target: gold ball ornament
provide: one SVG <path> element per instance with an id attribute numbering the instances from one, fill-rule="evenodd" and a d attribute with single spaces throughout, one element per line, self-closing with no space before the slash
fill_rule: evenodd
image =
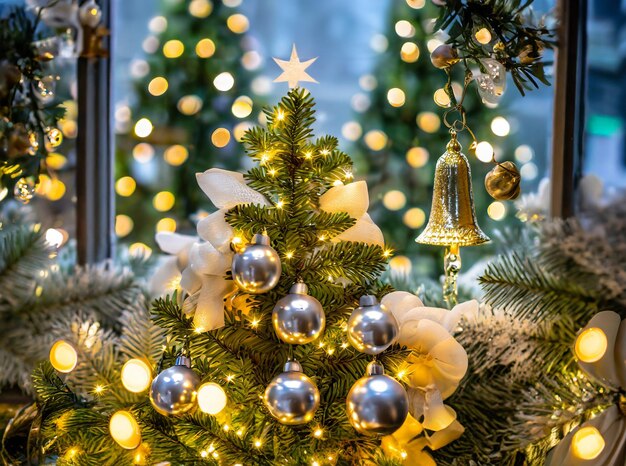
<path id="1" fill-rule="evenodd" d="M 509 160 L 495 166 L 485 177 L 485 187 L 490 196 L 496 200 L 501 201 L 516 199 L 520 193 L 520 185 L 521 177 L 519 171 L 514 163 Z"/>
<path id="2" fill-rule="evenodd" d="M 448 68 L 459 62 L 460 58 L 459 58 L 457 50 L 453 47 L 447 44 L 443 44 L 435 48 L 431 54 L 431 61 L 436 68 L 443 69 Z"/>

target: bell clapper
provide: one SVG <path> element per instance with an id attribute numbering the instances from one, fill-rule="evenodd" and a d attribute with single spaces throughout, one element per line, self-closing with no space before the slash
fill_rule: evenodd
<path id="1" fill-rule="evenodd" d="M 459 245 L 456 244 L 446 247 L 445 252 L 444 261 L 445 279 L 443 287 L 443 297 L 449 308 L 451 309 L 458 303 L 457 281 L 457 277 L 460 271 L 462 265 Z"/>

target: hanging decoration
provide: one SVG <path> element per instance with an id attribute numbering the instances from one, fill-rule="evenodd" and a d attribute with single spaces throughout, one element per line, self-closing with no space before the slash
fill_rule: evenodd
<path id="1" fill-rule="evenodd" d="M 195 404 L 197 393 L 197 389 L 200 383 L 199 377 L 191 368 L 191 359 L 181 353 L 176 359 L 174 366 L 164 370 L 157 375 L 152 382 L 150 390 L 150 402 L 157 412 L 164 415 L 181 415 L 192 409 Z"/>
<path id="2" fill-rule="evenodd" d="M 325 326 L 325 315 L 321 304 L 317 299 L 312 296 L 308 295 L 308 287 L 303 283 L 300 282 L 293 285 L 290 290 L 288 295 L 278 301 L 273 309 L 272 318 L 273 327 L 278 337 L 286 343 L 293 344 L 307 344 L 317 339 L 323 333 Z"/>
<path id="3" fill-rule="evenodd" d="M 433 193 L 432 206 L 428 223 L 424 230 L 415 241 L 419 243 L 446 247 L 444 259 L 445 277 L 443 295 L 447 304 L 451 307 L 457 304 L 457 277 L 461 267 L 460 247 L 478 245 L 489 241 L 488 237 L 477 225 L 471 180 L 471 169 L 465 155 L 461 153 L 461 147 L 457 139 L 455 130 L 451 129 L 451 139 L 446 148 L 446 152 L 440 157 L 436 165 Z"/>
<path id="4" fill-rule="evenodd" d="M 264 233 L 262 234 L 256 234 L 250 243 L 239 252 L 234 255 L 232 265 L 232 271 L 233 279 L 238 287 L 243 291 L 252 294 L 260 294 L 265 293 L 273 289 L 278 283 L 281 273 L 281 265 L 280 258 L 277 253 L 270 245 L 270 238 Z"/>
<path id="5" fill-rule="evenodd" d="M 393 378 L 385 375 L 383 366 L 378 361 L 372 361 L 367 368 L 366 375 L 358 380 L 351 388 L 346 399 L 347 416 L 352 426 L 360 433 L 364 435 L 384 435 L 393 433 L 403 425 L 409 412 L 409 401 L 404 387 Z"/>
<path id="6" fill-rule="evenodd" d="M 393 314 L 384 306 L 380 304 L 375 296 L 371 295 L 365 295 L 360 298 L 360 306 L 353 311 L 348 321 L 348 326 L 347 330 L 348 340 L 353 347 L 360 352 L 372 355 L 378 354 L 384 351 L 393 344 L 398 334 L 398 324 Z"/>
<path id="7" fill-rule="evenodd" d="M 581 331 L 574 344 L 574 351 L 581 369 L 593 380 L 601 385 L 610 393 L 614 394 L 614 404 L 569 432 L 550 453 L 545 466 L 581 466 L 591 464 L 595 466 L 611 466 L 623 463 L 626 458 L 626 388 L 626 319 L 622 320 L 618 313 L 611 311 L 602 311 L 595 315 Z"/>
<path id="8" fill-rule="evenodd" d="M 289 425 L 298 425 L 305 424 L 311 421 L 320 404 L 320 395 L 317 387 L 313 381 L 303 373 L 301 364 L 293 359 L 285 364 L 283 372 L 274 378 L 266 388 L 264 396 L 264 402 L 271 415 L 282 424 Z"/>

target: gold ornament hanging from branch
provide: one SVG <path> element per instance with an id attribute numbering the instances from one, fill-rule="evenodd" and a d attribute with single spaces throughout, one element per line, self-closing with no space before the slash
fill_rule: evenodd
<path id="1" fill-rule="evenodd" d="M 456 130 L 451 128 L 451 139 L 447 145 L 446 151 L 436 163 L 432 205 L 429 220 L 426 227 L 415 241 L 419 243 L 446 247 L 444 263 L 445 270 L 444 299 L 451 308 L 457 303 L 457 289 L 456 280 L 461 267 L 460 247 L 473 246 L 488 242 L 489 238 L 478 225 L 476 218 L 471 179 L 471 170 L 468 160 L 461 152 L 461 146 L 457 139 Z"/>

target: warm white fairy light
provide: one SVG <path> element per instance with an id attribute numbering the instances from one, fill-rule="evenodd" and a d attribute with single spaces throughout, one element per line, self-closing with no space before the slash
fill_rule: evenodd
<path id="1" fill-rule="evenodd" d="M 400 107 L 404 105 L 406 98 L 405 94 L 403 90 L 399 88 L 390 88 L 387 94 L 387 98 L 390 105 L 394 107 Z"/>
<path id="2" fill-rule="evenodd" d="M 227 401 L 227 395 L 223 388 L 219 385 L 211 381 L 200 386 L 197 393 L 198 406 L 202 412 L 212 415 L 217 415 L 226 407 Z"/>
<path id="3" fill-rule="evenodd" d="M 476 157 L 482 162 L 488 163 L 492 161 L 494 156 L 494 150 L 492 145 L 489 142 L 484 141 L 477 143 L 475 150 Z"/>
<path id="4" fill-rule="evenodd" d="M 122 448 L 129 449 L 135 449 L 141 443 L 141 434 L 139 426 L 137 422 L 131 413 L 127 411 L 121 410 L 113 414 L 109 423 L 109 431 L 111 436 Z"/>
<path id="5" fill-rule="evenodd" d="M 147 137 L 151 134 L 153 130 L 153 126 L 151 122 L 148 118 L 142 118 L 137 121 L 134 127 L 134 131 L 137 136 L 143 138 Z"/>
<path id="6" fill-rule="evenodd" d="M 490 126 L 493 133 L 497 136 L 503 137 L 507 136 L 510 132 L 510 124 L 507 119 L 501 116 L 498 116 L 493 119 Z"/>
<path id="7" fill-rule="evenodd" d="M 225 92 L 231 89 L 234 85 L 234 78 L 231 73 L 227 72 L 223 72 L 214 77 L 213 83 L 217 90 Z"/>
<path id="8" fill-rule="evenodd" d="M 606 334 L 601 328 L 596 327 L 592 327 L 585 330 L 579 334 L 576 340 L 574 349 L 575 353 L 579 360 L 585 363 L 591 363 L 599 361 L 606 353 L 608 346 L 608 340 Z"/>
<path id="9" fill-rule="evenodd" d="M 129 391 L 135 393 L 140 393 L 146 390 L 150 386 L 152 379 L 152 371 L 149 365 L 144 360 L 136 358 L 134 358 L 127 361 L 122 368 L 121 373 L 121 378 L 123 386 Z"/>
<path id="10" fill-rule="evenodd" d="M 49 357 L 51 365 L 58 371 L 64 373 L 69 373 L 77 366 L 78 356 L 76 349 L 69 343 L 63 340 L 59 340 L 53 344 L 50 350 Z"/>
<path id="11" fill-rule="evenodd" d="M 605 441 L 602 435 L 596 427 L 590 426 L 586 426 L 578 429 L 573 436 L 571 446 L 572 452 L 575 457 L 584 460 L 591 460 L 596 458 L 601 454 L 605 447 Z"/>

